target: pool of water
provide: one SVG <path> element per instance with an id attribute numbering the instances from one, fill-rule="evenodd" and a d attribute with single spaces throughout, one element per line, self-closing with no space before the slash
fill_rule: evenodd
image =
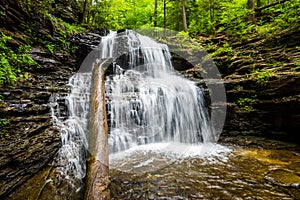
<path id="1" fill-rule="evenodd" d="M 188 146 L 176 144 L 157 144 L 155 145 L 143 146 L 134 148 L 118 154 L 110 155 L 110 175 L 111 179 L 110 190 L 112 199 L 300 199 L 300 152 L 298 151 L 283 149 L 271 149 L 253 148 L 238 146 L 228 146 L 213 144 L 208 145 Z"/>
<path id="2" fill-rule="evenodd" d="M 300 199 L 300 153 L 299 146 L 270 140 L 263 140 L 257 137 L 253 138 L 240 139 L 236 137 L 230 138 L 226 137 L 227 142 L 220 144 L 194 145 L 186 145 L 175 143 L 161 143 L 138 146 L 119 153 L 110 155 L 110 183 L 109 187 L 111 199 L 223 199 L 267 199 Z M 84 193 L 84 182 L 66 177 L 62 180 L 56 168 L 62 166 L 48 166 L 30 179 L 4 199 L 9 200 L 40 199 L 64 200 L 62 199 L 82 200 Z"/>

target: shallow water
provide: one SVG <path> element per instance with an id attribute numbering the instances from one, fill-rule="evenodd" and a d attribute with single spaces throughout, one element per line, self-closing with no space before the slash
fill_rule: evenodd
<path id="1" fill-rule="evenodd" d="M 247 139 L 247 146 L 217 145 L 209 144 L 202 146 L 188 146 L 176 143 L 162 143 L 138 146 L 134 148 L 115 154 L 110 154 L 110 175 L 111 183 L 109 187 L 112 199 L 229 199 L 300 199 L 300 154 L 299 147 L 294 145 L 282 144 L 272 141 L 263 141 L 260 146 L 260 140 L 256 138 L 250 143 L 250 139 Z M 68 179 L 62 179 L 57 175 L 54 167 L 48 167 L 30 179 L 23 185 L 6 198 L 6 200 L 23 200 L 25 196 L 28 199 L 53 199 L 57 200 L 66 199 L 81 199 L 85 190 L 77 190 L 77 187 L 72 188 Z M 274 146 L 282 149 L 265 149 Z M 236 144 L 238 140 L 234 138 Z M 248 146 L 255 143 L 252 147 Z"/>
<path id="2" fill-rule="evenodd" d="M 146 146 L 137 148 L 118 155 L 112 155 L 110 160 L 111 164 L 110 169 L 111 183 L 110 187 L 112 199 L 300 199 L 300 178 L 298 173 L 300 172 L 300 153 L 295 151 L 283 150 L 268 150 L 256 148 L 234 147 L 217 145 L 213 145 L 204 147 L 199 146 L 185 147 L 178 145 L 161 144 L 156 146 Z M 165 150 L 175 146 L 174 151 L 170 150 Z"/>

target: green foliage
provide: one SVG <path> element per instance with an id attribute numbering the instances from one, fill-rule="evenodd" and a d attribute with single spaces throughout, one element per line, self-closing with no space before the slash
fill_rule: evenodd
<path id="1" fill-rule="evenodd" d="M 259 22 L 257 27 L 256 25 L 256 28 L 257 32 L 263 36 L 272 37 L 277 34 L 283 32 L 285 32 L 291 30 L 296 27 L 299 26 L 300 17 L 299 12 L 300 14 L 300 0 L 296 0 L 292 1 L 286 1 L 285 3 L 274 6 L 267 9 L 263 10 L 263 14 L 268 15 L 270 15 L 271 21 L 268 23 L 263 22 Z"/>
<path id="2" fill-rule="evenodd" d="M 241 98 L 237 99 L 236 103 L 239 107 L 240 110 L 249 112 L 254 110 L 253 105 L 254 104 L 257 102 L 257 97 L 255 96 L 250 97 L 252 98 L 245 97 L 247 98 Z"/>
<path id="3" fill-rule="evenodd" d="M 255 11 L 247 9 L 247 0 L 185 0 L 186 11 L 189 33 L 191 35 L 206 35 L 226 34 L 231 37 L 240 38 L 255 33 L 271 36 L 279 32 L 288 30 L 295 26 L 299 25 L 300 15 L 300 0 L 289 1 L 264 9 L 261 13 L 264 18 L 258 18 L 255 24 L 248 18 Z M 128 0 L 92 0 L 87 1 L 87 10 L 84 21 L 87 28 L 95 28 L 104 27 L 112 30 L 144 28 L 153 26 L 154 16 L 154 0 L 142 0 L 138 1 Z M 56 18 L 51 17 L 48 13 L 53 13 L 54 9 L 55 0 L 36 1 L 34 0 L 19 0 L 29 13 L 36 13 L 45 15 L 51 18 L 55 23 L 56 29 L 63 29 L 62 38 L 78 30 L 82 31 L 81 27 L 68 24 Z M 183 31 L 182 14 L 182 0 L 167 0 L 166 7 L 167 21 L 167 28 L 178 31 Z M 157 15 L 157 23 L 158 27 L 164 27 L 164 1 L 158 0 Z M 78 9 L 79 13 L 83 13 L 83 1 L 69 0 L 70 5 L 74 6 Z M 261 0 L 261 6 L 268 4 L 276 0 Z M 51 48 L 46 48 L 50 51 L 54 50 Z"/>
<path id="4" fill-rule="evenodd" d="M 215 26 L 219 17 L 219 13 L 215 12 L 220 9 L 220 2 L 222 1 L 218 0 L 213 2 L 209 0 L 198 0 L 193 3 L 191 2 L 187 5 L 187 9 L 189 22 L 189 32 L 193 35 L 207 35 L 214 34 L 216 29 Z"/>
<path id="5" fill-rule="evenodd" d="M 55 31 L 58 35 L 58 37 L 56 37 L 56 44 L 51 41 L 52 40 L 46 41 L 41 41 L 44 45 L 45 49 L 52 53 L 55 52 L 61 52 L 65 51 L 70 52 L 72 52 L 76 49 L 72 49 L 72 48 L 68 39 L 70 35 L 78 33 L 85 31 L 85 30 L 86 29 L 79 25 L 75 25 L 65 22 L 61 19 L 60 18 L 56 18 L 47 13 L 44 16 L 51 20 L 52 23 L 54 27 Z"/>
<path id="6" fill-rule="evenodd" d="M 7 127 L 5 126 L 9 125 L 10 121 L 7 119 L 0 119 L 0 128 Z"/>
<path id="7" fill-rule="evenodd" d="M 209 54 L 212 58 L 217 57 L 224 55 L 233 55 L 234 52 L 233 51 L 232 46 L 231 48 L 230 44 L 226 43 L 221 47 L 217 49 L 217 50 L 210 54 Z M 230 59 L 230 56 L 228 56 L 228 59 Z"/>
<path id="8" fill-rule="evenodd" d="M 53 53 L 55 50 L 55 45 L 53 44 L 48 44 L 50 43 L 46 44 L 46 49 L 51 53 Z"/>
<path id="9" fill-rule="evenodd" d="M 224 32 L 229 36 L 239 37 L 246 34 L 251 33 L 252 30 L 254 26 L 251 22 L 247 19 L 251 12 L 247 7 L 247 0 L 236 0 L 229 2 L 220 4 L 222 5 L 220 19 L 219 23 L 219 27 L 217 31 L 218 33 L 222 33 Z"/>
<path id="10" fill-rule="evenodd" d="M 256 80 L 257 83 L 262 85 L 266 85 L 266 84 L 271 78 L 275 76 L 275 72 L 274 69 L 264 69 L 260 70 L 255 68 L 251 70 L 250 74 L 247 74 L 246 76 L 252 79 Z"/>
<path id="11" fill-rule="evenodd" d="M 11 122 L 7 119 L 4 119 L 0 118 L 0 137 L 8 137 L 9 135 L 9 133 L 6 128 L 10 123 Z"/>
<path id="12" fill-rule="evenodd" d="M 129 29 L 133 29 L 143 27 L 151 27 L 153 22 L 152 21 L 154 6 L 153 0 L 143 0 L 139 1 L 125 0 L 102 0 L 104 1 L 97 2 L 93 5 L 91 12 L 95 14 L 88 19 L 88 23 L 95 27 L 105 27 L 112 30 L 117 30 L 125 28 Z"/>
<path id="13" fill-rule="evenodd" d="M 6 83 L 12 83 L 12 84 L 19 80 L 20 78 L 24 78 L 23 72 L 26 71 L 30 71 L 40 66 L 31 58 L 29 53 L 30 49 L 30 45 L 23 46 L 19 46 L 18 50 L 13 50 L 12 48 L 8 46 L 8 42 L 13 39 L 12 38 L 2 33 L 0 39 L 0 51 L 1 51 L 0 55 L 1 59 L 0 66 L 0 85 Z"/>
<path id="14" fill-rule="evenodd" d="M 295 26 L 299 25 L 300 17 L 300 0 L 286 1 L 285 3 L 276 5 L 262 11 L 263 18 L 258 18 L 255 24 L 248 18 L 254 11 L 247 8 L 247 0 L 195 0 L 191 1 L 185 0 L 186 9 L 189 33 L 191 35 L 211 35 L 222 34 L 239 39 L 251 34 L 273 35 L 279 32 L 288 30 Z M 154 0 L 148 0 L 134 1 L 130 0 L 105 0 L 101 1 L 96 1 L 90 8 L 90 13 L 92 13 L 88 19 L 88 24 L 94 27 L 105 27 L 109 29 L 116 30 L 125 28 L 132 29 L 153 26 Z M 167 1 L 167 28 L 178 31 L 183 31 L 181 5 L 181 0 L 171 0 Z M 163 1 L 158 1 L 157 14 L 157 23 L 158 27 L 164 27 L 164 22 Z M 273 1 L 261 0 L 261 6 L 271 3 Z M 270 21 L 266 23 L 264 19 L 270 15 Z"/>

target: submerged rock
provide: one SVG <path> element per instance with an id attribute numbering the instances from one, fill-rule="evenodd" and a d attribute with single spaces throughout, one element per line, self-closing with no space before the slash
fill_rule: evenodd
<path id="1" fill-rule="evenodd" d="M 272 184 L 284 187 L 288 187 L 299 188 L 300 190 L 300 176 L 297 174 L 291 171 L 284 169 L 280 169 L 274 169 L 267 173 L 265 177 L 265 181 L 266 180 Z"/>
<path id="2" fill-rule="evenodd" d="M 300 197 L 300 176 L 294 172 L 290 170 L 278 168 L 279 169 L 274 169 L 268 172 L 265 176 L 265 180 L 270 184 L 278 186 L 282 188 L 282 190 L 289 194 L 292 197 L 296 199 L 299 199 Z"/>

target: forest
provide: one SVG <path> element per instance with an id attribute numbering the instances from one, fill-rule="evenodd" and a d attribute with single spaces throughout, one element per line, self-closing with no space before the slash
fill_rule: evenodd
<path id="1" fill-rule="evenodd" d="M 54 39 L 52 34 L 46 35 L 46 41 L 41 42 L 46 50 L 53 51 L 55 47 L 55 43 L 61 43 L 61 46 L 68 47 L 67 37 L 71 34 L 86 30 L 100 28 L 105 28 L 116 31 L 122 29 L 134 29 L 152 27 L 158 27 L 173 30 L 180 32 L 185 32 L 190 36 L 196 38 L 200 36 L 209 37 L 215 37 L 223 35 L 234 41 L 242 40 L 248 37 L 277 37 L 275 36 L 294 29 L 299 26 L 299 10 L 300 4 L 298 0 L 284 1 L 260 0 L 256 1 L 252 0 L 236 0 L 232 1 L 220 0 L 171 0 L 167 1 L 151 0 L 143 0 L 139 1 L 129 0 L 86 0 L 82 1 L 72 0 L 65 1 L 53 0 L 38 1 L 22 0 L 14 1 L 28 17 L 35 18 L 37 17 L 50 20 L 52 24 L 57 31 L 61 31 L 60 37 Z M 2 53 L 1 60 L 0 83 L 10 82 L 14 82 L 18 79 L 28 75 L 22 72 L 37 66 L 29 56 L 28 51 L 35 42 L 39 40 L 38 36 L 34 36 L 35 26 L 32 22 L 24 32 L 32 36 L 32 38 L 28 38 L 24 45 L 11 48 L 8 44 L 12 37 L 2 32 L 0 43 Z M 5 13 L 4 10 L 0 13 L 5 26 Z"/>
<path id="2" fill-rule="evenodd" d="M 72 0 L 65 1 L 51 0 L 39 1 L 19 0 L 14 3 L 19 5 L 23 12 L 30 17 L 37 17 L 49 19 L 58 31 L 61 31 L 61 37 L 55 38 L 56 42 L 60 43 L 64 46 L 68 46 L 66 39 L 70 34 L 90 29 L 103 28 L 116 31 L 122 29 L 134 29 L 152 27 L 157 27 L 174 30 L 180 32 L 185 32 L 192 37 L 196 38 L 200 36 L 213 37 L 224 35 L 232 40 L 241 40 L 248 37 L 274 37 L 279 34 L 295 29 L 299 24 L 299 14 L 300 4 L 298 0 L 288 1 L 255 0 L 236 0 L 232 1 L 218 0 L 171 0 L 167 1 L 151 0 L 143 0 L 139 1 L 129 0 L 105 0 L 101 1 L 93 0 L 86 0 L 82 1 Z M 25 44 L 17 48 L 11 49 L 8 44 L 12 37 L 2 32 L 0 43 L 2 54 L 1 60 L 0 83 L 10 82 L 14 82 L 19 78 L 27 75 L 22 72 L 37 66 L 27 53 L 30 48 L 38 39 L 33 33 L 33 38 L 28 39 Z M 53 41 L 54 37 L 50 34 L 45 36 L 48 41 L 43 42 L 44 48 L 51 52 L 55 46 L 51 40 Z M 34 25 L 30 23 L 28 28 L 25 32 L 30 35 L 34 32 Z M 3 20 L 5 20 L 5 14 L 3 10 L 2 13 Z M 19 65 L 16 69 L 15 65 Z"/>

